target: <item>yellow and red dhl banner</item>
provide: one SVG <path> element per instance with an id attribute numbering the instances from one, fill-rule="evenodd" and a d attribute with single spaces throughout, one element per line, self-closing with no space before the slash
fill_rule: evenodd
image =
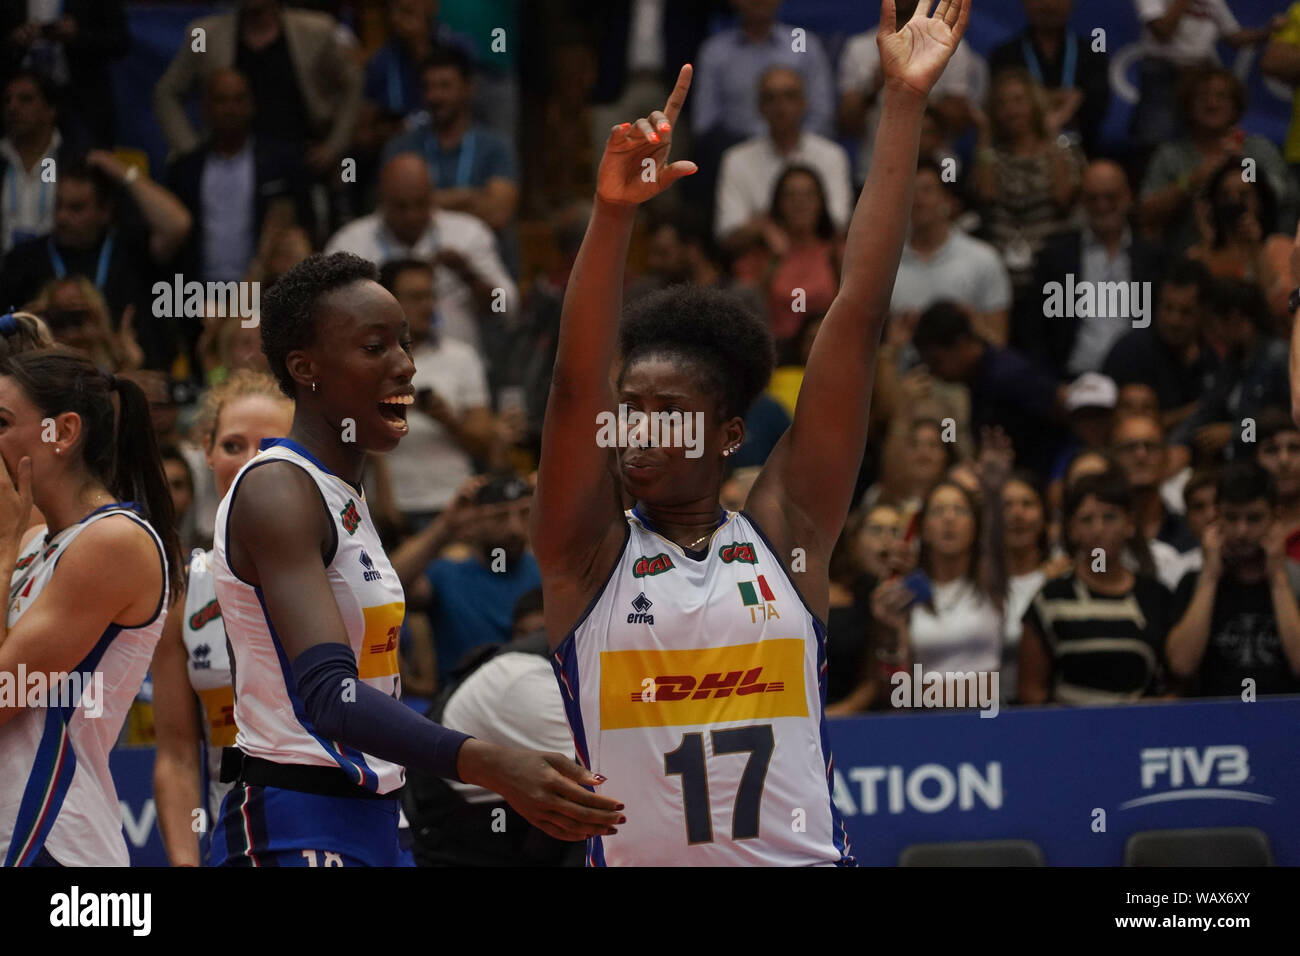
<path id="1" fill-rule="evenodd" d="M 358 673 L 361 680 L 398 675 L 398 647 L 400 631 L 404 616 L 404 601 L 389 604 L 363 608 L 365 627 L 361 650 L 358 656 Z"/>
<path id="2" fill-rule="evenodd" d="M 234 690 L 230 685 L 197 691 L 203 706 L 207 722 L 209 745 L 216 747 L 234 746 L 237 729 L 233 715 L 234 701 Z"/>
<path id="3" fill-rule="evenodd" d="M 683 650 L 640 650 L 610 651 L 601 653 L 601 728 L 605 730 L 657 726 L 694 725 L 763 718 L 808 716 L 804 677 L 804 641 L 797 639 L 778 639 L 743 645 Z"/>

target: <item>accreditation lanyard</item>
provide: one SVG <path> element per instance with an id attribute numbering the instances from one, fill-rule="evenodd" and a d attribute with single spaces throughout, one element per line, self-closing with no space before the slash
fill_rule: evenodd
<path id="1" fill-rule="evenodd" d="M 1065 38 L 1064 57 L 1062 66 L 1060 88 L 1075 88 L 1078 54 L 1077 36 L 1067 31 Z M 1027 68 L 1039 86 L 1046 86 L 1038 56 L 1029 38 L 1025 36 L 1022 40 L 1022 48 Z"/>
<path id="2" fill-rule="evenodd" d="M 472 130 L 465 134 L 461 144 L 457 165 L 457 171 L 454 185 L 458 188 L 469 185 L 472 166 L 476 147 L 475 134 Z M 437 156 L 438 146 L 436 134 L 430 128 L 425 143 L 426 157 L 431 167 L 437 169 Z M 447 188 L 438 183 L 438 188 Z"/>
<path id="3" fill-rule="evenodd" d="M 114 239 L 111 231 L 103 241 L 98 259 L 94 286 L 102 291 L 106 282 L 114 244 Z M 47 249 L 50 263 L 57 278 L 62 279 L 67 277 L 67 267 L 55 244 L 52 234 L 47 241 Z"/>

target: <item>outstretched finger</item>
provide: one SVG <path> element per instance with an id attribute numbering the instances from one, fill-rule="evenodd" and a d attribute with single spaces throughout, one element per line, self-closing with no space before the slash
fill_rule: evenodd
<path id="1" fill-rule="evenodd" d="M 955 38 L 959 43 L 965 32 L 969 22 L 972 0 L 953 0 L 955 8 L 954 21 L 950 24 Z"/>
<path id="2" fill-rule="evenodd" d="M 930 10 L 935 0 L 920 0 L 911 18 L 912 19 L 928 19 L 930 16 Z M 941 0 L 941 3 L 947 1 Z"/>
<path id="3" fill-rule="evenodd" d="M 674 88 L 667 99 L 663 112 L 669 123 L 675 126 L 679 115 L 684 105 L 687 94 L 690 88 L 693 74 L 693 66 L 688 63 L 682 66 Z"/>
<path id="4" fill-rule="evenodd" d="M 934 14 L 934 19 L 947 23 L 949 10 L 954 6 L 953 0 L 940 0 Z"/>

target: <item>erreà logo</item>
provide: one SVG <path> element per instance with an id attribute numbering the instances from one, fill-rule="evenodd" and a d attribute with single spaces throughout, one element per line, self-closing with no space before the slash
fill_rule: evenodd
<path id="1" fill-rule="evenodd" d="M 661 553 L 654 556 L 642 556 L 638 558 L 634 565 L 633 571 L 634 577 L 653 576 L 673 569 L 674 565 L 669 554 Z"/>
<path id="2" fill-rule="evenodd" d="M 630 603 L 634 611 L 627 616 L 627 623 L 632 624 L 637 623 L 654 624 L 654 618 L 653 614 L 648 613 L 653 604 L 643 593 L 641 593 Z"/>
<path id="3" fill-rule="evenodd" d="M 360 555 L 360 561 L 363 567 L 363 577 L 366 582 L 380 580 L 382 576 L 380 571 L 375 568 L 373 561 L 367 553 L 363 549 Z"/>
<path id="4" fill-rule="evenodd" d="M 206 604 L 192 615 L 189 620 L 189 625 L 190 629 L 196 631 L 200 629 L 205 625 L 215 619 L 221 616 L 221 611 L 216 598 Z"/>
<path id="5" fill-rule="evenodd" d="M 720 548 L 719 554 L 724 563 L 741 562 L 753 564 L 757 563 L 756 554 L 752 542 L 733 542 Z"/>
<path id="6" fill-rule="evenodd" d="M 350 498 L 346 505 L 339 513 L 343 525 L 349 534 L 354 534 L 359 526 L 360 518 L 353 501 Z"/>

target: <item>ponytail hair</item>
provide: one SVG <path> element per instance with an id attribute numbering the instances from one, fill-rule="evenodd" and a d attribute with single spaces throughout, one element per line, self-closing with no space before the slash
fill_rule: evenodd
<path id="1" fill-rule="evenodd" d="M 171 498 L 145 394 L 137 384 L 102 371 L 87 358 L 70 350 L 50 349 L 5 356 L 0 361 L 0 374 L 12 377 L 45 418 L 73 411 L 82 419 L 82 439 L 72 451 L 117 500 L 136 502 L 162 541 L 169 568 L 169 601 L 177 596 L 183 576 L 180 545 Z M 119 400 L 116 412 L 113 400 L 114 392 Z"/>
<path id="2" fill-rule="evenodd" d="M 0 359 L 23 352 L 54 347 L 56 343 L 46 323 L 38 316 L 29 312 L 11 311 L 0 316 Z"/>

